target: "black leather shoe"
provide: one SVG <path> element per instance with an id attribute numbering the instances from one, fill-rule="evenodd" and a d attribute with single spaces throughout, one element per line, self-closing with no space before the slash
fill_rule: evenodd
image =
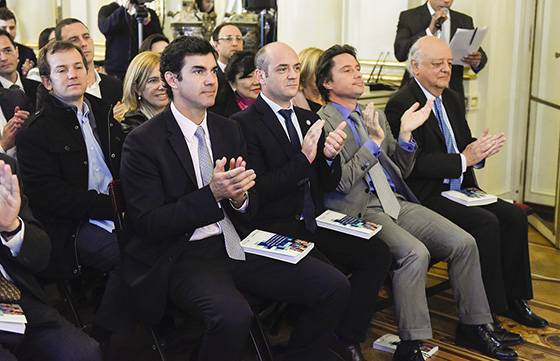
<path id="1" fill-rule="evenodd" d="M 509 309 L 506 316 L 523 325 L 534 328 L 544 328 L 549 325 L 548 321 L 539 316 L 534 314 L 526 300 L 514 300 L 509 302 L 508 303 Z"/>
<path id="2" fill-rule="evenodd" d="M 500 322 L 494 319 L 494 322 L 489 325 L 492 329 L 494 334 L 499 341 L 504 344 L 508 346 L 518 345 L 524 342 L 524 340 L 521 335 L 509 331 L 503 328 Z"/>
<path id="3" fill-rule="evenodd" d="M 330 350 L 333 354 L 337 356 L 339 360 L 348 361 L 367 361 L 363 355 L 360 348 L 360 344 L 355 344 L 353 345 L 343 345 L 345 346 L 340 345 L 337 347 L 331 347 Z"/>
<path id="4" fill-rule="evenodd" d="M 397 348 L 393 356 L 393 361 L 424 361 L 424 359 L 420 348 L 422 343 L 419 341 L 401 341 L 397 346 Z"/>
<path id="5" fill-rule="evenodd" d="M 499 341 L 494 334 L 490 325 L 469 325 L 459 324 L 457 328 L 455 341 L 458 346 L 476 349 L 485 355 L 491 357 L 501 360 L 513 360 L 517 359 L 517 353 Z"/>

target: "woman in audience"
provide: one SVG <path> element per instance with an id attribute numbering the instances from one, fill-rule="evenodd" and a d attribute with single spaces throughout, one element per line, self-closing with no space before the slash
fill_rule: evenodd
<path id="1" fill-rule="evenodd" d="M 319 58 L 322 54 L 323 50 L 311 47 L 301 51 L 298 55 L 301 64 L 300 83 L 300 89 L 293 102 L 296 106 L 316 112 L 325 104 L 315 84 L 315 72 Z"/>
<path id="2" fill-rule="evenodd" d="M 156 33 L 151 35 L 144 39 L 139 50 L 139 53 L 146 51 L 152 51 L 161 54 L 167 45 L 169 45 L 169 40 L 164 34 Z"/>
<path id="3" fill-rule="evenodd" d="M 234 91 L 236 98 L 237 108 L 226 114 L 232 114 L 245 109 L 254 103 L 260 92 L 260 85 L 256 78 L 254 60 L 255 53 L 248 51 L 243 51 L 235 53 L 231 58 L 225 69 L 225 75 L 227 79 Z"/>
<path id="4" fill-rule="evenodd" d="M 169 101 L 159 69 L 160 65 L 160 54 L 151 51 L 147 51 L 139 54 L 133 59 L 128 68 L 124 79 L 123 92 L 123 102 L 126 109 L 125 118 L 122 123 L 123 131 L 128 134 L 133 129 L 159 113 L 166 107 Z"/>
<path id="5" fill-rule="evenodd" d="M 42 48 L 51 40 L 55 38 L 55 27 L 48 27 L 41 31 L 39 35 L 38 42 L 38 51 Z M 26 78 L 37 81 L 41 81 L 38 68 L 34 67 L 27 72 Z"/>

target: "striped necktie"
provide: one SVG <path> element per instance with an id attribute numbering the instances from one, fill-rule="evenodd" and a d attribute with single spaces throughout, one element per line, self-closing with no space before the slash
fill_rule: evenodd
<path id="1" fill-rule="evenodd" d="M 438 121 L 438 124 L 444 138 L 448 154 L 459 154 L 456 142 L 451 129 L 446 125 L 443 115 L 442 104 L 441 97 L 436 97 L 434 103 L 434 108 L 436 117 Z M 449 180 L 450 190 L 460 190 L 463 176 L 461 174 L 461 177 L 452 179 Z"/>

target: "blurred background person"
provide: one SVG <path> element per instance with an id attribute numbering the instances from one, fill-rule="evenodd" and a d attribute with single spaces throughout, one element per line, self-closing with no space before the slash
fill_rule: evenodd
<path id="1" fill-rule="evenodd" d="M 55 38 L 55 27 L 47 27 L 40 32 L 38 39 L 38 51 L 42 48 L 51 40 Z M 38 67 L 36 66 L 29 70 L 26 77 L 29 79 L 34 80 L 40 82 L 41 80 L 39 73 Z"/>
<path id="2" fill-rule="evenodd" d="M 16 42 L 16 46 L 18 50 L 19 57 L 19 61 L 17 67 L 18 72 L 24 77 L 28 74 L 26 73 L 37 64 L 37 59 L 34 51 L 30 48 L 20 43 Z M 15 41 L 17 34 L 17 26 L 15 14 L 7 8 L 0 8 L 0 28 L 8 32 L 12 37 Z"/>
<path id="3" fill-rule="evenodd" d="M 147 51 L 139 54 L 133 59 L 129 66 L 124 79 L 124 86 L 123 101 L 126 111 L 122 122 L 123 132 L 128 133 L 138 126 L 159 113 L 166 107 L 169 102 L 165 87 L 160 74 L 160 54 L 151 51 Z"/>
<path id="4" fill-rule="evenodd" d="M 248 51 L 236 52 L 231 58 L 225 69 L 225 75 L 235 94 L 235 101 L 236 107 L 232 108 L 227 107 L 224 111 L 226 116 L 228 116 L 245 109 L 254 103 L 260 92 L 260 85 L 256 77 L 254 59 L 255 53 Z"/>
<path id="5" fill-rule="evenodd" d="M 139 50 L 139 53 L 146 51 L 150 51 L 155 52 L 161 54 L 167 45 L 169 45 L 169 40 L 166 36 L 162 34 L 157 33 L 149 36 L 144 39 Z"/>
<path id="6" fill-rule="evenodd" d="M 315 74 L 319 58 L 323 54 L 323 50 L 314 47 L 310 47 L 301 51 L 298 55 L 301 66 L 299 92 L 293 100 L 294 105 L 311 111 L 315 113 L 325 104 L 317 88 L 315 79 L 316 79 Z"/>

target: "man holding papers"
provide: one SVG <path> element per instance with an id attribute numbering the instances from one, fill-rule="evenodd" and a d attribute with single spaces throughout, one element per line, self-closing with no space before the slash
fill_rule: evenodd
<path id="1" fill-rule="evenodd" d="M 480 254 L 482 274 L 487 296 L 493 313 L 506 313 L 515 320 L 530 327 L 545 327 L 547 322 L 531 312 L 525 300 L 532 298 L 531 274 L 529 261 L 527 219 L 524 213 L 512 204 L 500 200 L 488 205 L 468 207 L 454 202 L 440 195 L 443 191 L 458 190 L 477 186 L 473 168 L 483 167 L 485 159 L 499 152 L 505 141 L 504 133 L 490 135 L 487 129 L 478 140 L 472 137 L 466 118 L 463 103 L 455 91 L 447 89 L 451 72 L 452 55 L 448 45 L 440 39 L 428 36 L 418 40 L 410 50 L 409 69 L 414 77 L 390 99 L 385 110 L 394 135 L 401 126 L 401 117 L 412 104 L 433 102 L 433 109 L 427 121 L 412 133 L 418 147 L 415 164 L 406 181 L 424 205 L 446 217 L 471 234 L 476 240 Z"/>
<path id="2" fill-rule="evenodd" d="M 458 29 L 474 29 L 472 17 L 450 9 L 454 0 L 428 0 L 425 4 L 415 8 L 404 11 L 400 14 L 394 46 L 395 57 L 400 61 L 406 61 L 410 47 L 418 38 L 428 35 L 437 37 L 449 44 L 455 35 Z M 477 73 L 484 68 L 487 62 L 487 56 L 483 49 L 479 48 L 478 50 L 462 59 L 466 65 L 470 66 L 473 71 Z M 450 87 L 460 94 L 461 99 L 464 99 L 463 75 L 464 69 L 462 65 L 453 65 L 451 78 Z M 411 75 L 406 71 L 401 85 L 405 85 Z"/>
<path id="3" fill-rule="evenodd" d="M 335 191 L 326 194 L 325 203 L 329 208 L 382 225 L 382 230 L 376 235 L 387 244 L 395 261 L 391 274 L 400 336 L 402 340 L 395 353 L 394 360 L 403 361 L 423 361 L 420 349 L 422 340 L 432 338 L 432 332 L 425 290 L 427 271 L 431 260 L 444 260 L 448 262 L 449 276 L 459 308 L 459 324 L 457 329 L 456 342 L 476 348 L 488 356 L 510 360 L 516 353 L 503 345 L 491 327 L 492 318 L 481 279 L 479 257 L 474 238 L 440 215 L 418 204 L 416 198 L 403 179 L 412 170 L 418 147 L 411 133 L 425 122 L 431 111 L 431 102 L 425 105 L 413 104 L 401 115 L 402 125 L 397 135 L 393 136 L 383 113 L 375 110 L 371 104 L 364 108 L 358 104 L 358 99 L 364 91 L 364 84 L 354 49 L 347 45 L 335 45 L 325 51 L 319 60 L 316 75 L 318 89 L 327 103 L 318 113 L 325 122 L 325 133 L 344 124 L 347 140 L 341 152 L 341 176 Z"/>

